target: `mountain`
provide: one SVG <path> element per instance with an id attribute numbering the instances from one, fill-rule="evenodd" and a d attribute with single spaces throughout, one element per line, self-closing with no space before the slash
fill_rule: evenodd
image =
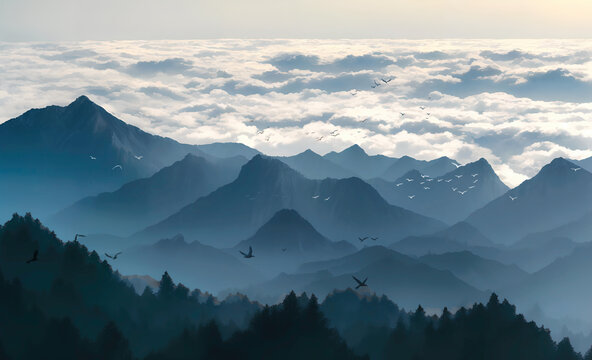
<path id="1" fill-rule="evenodd" d="M 587 242 L 592 241 L 592 212 L 588 212 L 583 216 L 576 220 L 547 231 L 529 234 L 519 241 L 516 245 L 528 243 L 534 244 L 549 241 L 553 239 L 564 238 L 570 239 L 576 242 Z"/>
<path id="2" fill-rule="evenodd" d="M 390 248 L 405 254 L 417 256 L 421 256 L 427 254 L 440 254 L 450 252 L 456 252 L 476 248 L 488 248 L 496 246 L 477 229 L 465 222 L 460 222 L 452 226 L 432 234 L 419 236 L 409 236 L 391 245 Z"/>
<path id="3" fill-rule="evenodd" d="M 297 155 L 284 157 L 276 157 L 280 160 L 309 179 L 342 178 L 347 178 L 356 176 L 355 172 L 347 170 L 324 157 L 321 156 L 309 149 Z"/>
<path id="4" fill-rule="evenodd" d="M 528 273 L 516 266 L 503 264 L 497 261 L 486 259 L 476 255 L 468 251 L 460 251 L 434 255 L 426 255 L 419 258 L 419 261 L 426 264 L 435 269 L 451 271 L 455 276 L 478 289 L 483 290 L 498 290 L 515 284 L 525 279 L 528 275 Z"/>
<path id="5" fill-rule="evenodd" d="M 254 233 L 278 211 L 286 208 L 293 209 L 310 222 L 314 228 L 332 240 L 354 240 L 357 236 L 372 235 L 390 241 L 412 234 L 422 234 L 436 231 L 444 228 L 443 224 L 437 221 L 389 204 L 369 185 L 358 178 L 313 180 L 307 179 L 279 160 L 258 155 L 243 166 L 236 180 L 199 199 L 168 218 L 134 235 L 136 239 L 149 239 L 166 237 L 179 232 L 208 244 L 215 244 L 219 247 L 234 245 L 237 239 L 246 238 Z"/>
<path id="6" fill-rule="evenodd" d="M 39 217 L 51 214 L 83 197 L 113 190 L 130 181 L 148 176 L 182 158 L 189 153 L 208 158 L 212 157 L 193 145 L 180 144 L 172 139 L 149 134 L 118 119 L 84 95 L 67 106 L 50 106 L 40 109 L 32 109 L 17 117 L 0 124 L 0 174 L 0 199 L 0 216 L 6 216 L 16 211 L 34 211 Z"/>
<path id="7" fill-rule="evenodd" d="M 362 179 L 368 179 L 377 177 L 384 173 L 387 168 L 397 160 L 396 158 L 392 158 L 382 155 L 369 156 L 359 145 L 354 145 L 340 152 L 330 152 L 324 155 L 324 157 L 343 168 L 352 172 Z"/>
<path id="8" fill-rule="evenodd" d="M 114 235 L 126 236 L 171 215 L 190 203 L 235 179 L 239 172 L 241 167 L 247 160 L 242 157 L 209 160 L 189 154 L 169 167 L 164 168 L 150 177 L 129 182 L 114 192 L 106 192 L 98 195 L 85 198 L 62 210 L 50 218 L 48 223 L 58 230 L 70 233 L 76 232 L 89 233 L 108 233 Z"/>
<path id="9" fill-rule="evenodd" d="M 464 219 L 473 212 L 506 192 L 508 188 L 498 177 L 488 162 L 483 158 L 475 162 L 467 164 L 443 175 L 434 178 L 417 170 L 411 170 L 393 182 L 389 182 L 382 179 L 373 179 L 369 181 L 389 203 L 398 205 L 418 213 L 449 223 L 454 223 Z"/>
<path id="10" fill-rule="evenodd" d="M 585 169 L 590 172 L 592 172 L 592 157 L 590 157 L 585 159 L 579 160 L 568 160 L 571 162 Z"/>
<path id="11" fill-rule="evenodd" d="M 549 230 L 580 218 L 592 210 L 592 174 L 585 170 L 562 158 L 557 158 L 542 168 L 536 176 L 528 180 L 471 214 L 466 220 L 494 241 L 509 244 L 517 241 L 527 234 Z"/>
<path id="12" fill-rule="evenodd" d="M 361 294 L 372 292 L 386 295 L 396 303 L 407 308 L 415 308 L 419 303 L 432 307 L 455 306 L 472 303 L 482 298 L 485 294 L 457 278 L 450 272 L 435 269 L 417 260 L 381 246 L 374 246 L 364 248 L 353 254 L 335 259 L 308 263 L 301 266 L 298 273 L 290 275 L 284 274 L 249 289 L 251 295 L 256 296 L 261 294 L 261 289 L 265 289 L 264 295 L 276 298 L 285 292 L 288 287 L 297 292 L 313 293 L 321 299 L 337 289 L 344 289 L 355 286 L 352 275 L 360 279 L 368 278 L 368 288 L 359 290 Z"/>
<path id="13" fill-rule="evenodd" d="M 398 179 L 411 170 L 416 170 L 431 177 L 437 177 L 450 172 L 457 168 L 457 162 L 447 157 L 443 157 L 429 161 L 418 160 L 408 156 L 404 156 L 397 160 L 379 176 L 380 178 L 391 181 L 394 179 Z"/>
<path id="14" fill-rule="evenodd" d="M 258 260 L 253 262 L 253 266 L 264 266 L 268 270 L 282 271 L 295 270 L 290 267 L 296 267 L 304 262 L 342 256 L 356 251 L 355 247 L 346 241 L 335 242 L 331 241 L 316 231 L 314 227 L 294 210 L 284 209 L 279 211 L 252 236 L 234 246 L 235 253 L 241 250 L 245 252 L 251 246 Z"/>
<path id="15" fill-rule="evenodd" d="M 578 247 L 568 255 L 557 259 L 547 266 L 531 275 L 523 281 L 505 290 L 504 294 L 524 308 L 529 309 L 536 305 L 548 316 L 558 318 L 572 317 L 578 319 L 590 319 L 592 315 L 590 304 L 592 300 L 592 289 L 590 285 L 590 275 L 592 271 L 592 244 L 585 244 Z"/>
<path id="16" fill-rule="evenodd" d="M 243 157 L 249 159 L 260 153 L 258 150 L 249 147 L 241 143 L 237 143 L 227 142 L 224 143 L 219 142 L 201 145 L 195 145 L 199 150 L 214 157 L 221 158 Z"/>
<path id="17" fill-rule="evenodd" d="M 111 264 L 120 272 L 126 274 L 146 274 L 152 277 L 157 277 L 165 271 L 189 287 L 208 291 L 214 293 L 227 288 L 242 286 L 261 281 L 262 277 L 255 269 L 220 250 L 195 241 L 187 243 L 181 234 L 169 239 L 163 239 L 151 245 L 135 247 L 125 251 Z"/>

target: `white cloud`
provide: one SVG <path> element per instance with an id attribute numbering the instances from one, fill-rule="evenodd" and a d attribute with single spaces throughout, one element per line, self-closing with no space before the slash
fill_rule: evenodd
<path id="1" fill-rule="evenodd" d="M 508 185 L 516 185 L 558 155 L 577 159 L 592 155 L 592 103 L 580 102 L 586 94 L 564 91 L 572 85 L 586 91 L 592 88 L 592 41 L 477 41 L 469 40 L 411 41 L 379 40 L 352 41 L 326 40 L 203 40 L 199 41 L 119 41 L 48 44 L 0 44 L 0 122 L 16 116 L 30 108 L 56 104 L 63 105 L 84 93 L 118 117 L 147 131 L 191 143 L 206 143 L 216 141 L 239 141 L 269 154 L 290 155 L 310 148 L 320 153 L 336 150 L 358 143 L 370 152 L 398 156 L 408 155 L 423 159 L 448 156 L 465 163 L 485 156 Z M 278 63 L 287 54 L 301 54 L 284 62 Z M 380 78 L 392 78 L 392 82 L 384 84 Z M 339 136 L 329 135 L 336 130 Z"/>

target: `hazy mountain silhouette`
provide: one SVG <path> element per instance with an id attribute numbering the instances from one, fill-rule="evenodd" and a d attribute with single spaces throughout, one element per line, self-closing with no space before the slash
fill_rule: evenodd
<path id="1" fill-rule="evenodd" d="M 145 290 L 147 286 L 153 291 L 157 291 L 159 287 L 159 282 L 150 276 L 146 275 L 125 275 L 121 278 L 126 281 L 131 285 L 132 285 L 137 294 L 141 295 Z"/>
<path id="2" fill-rule="evenodd" d="M 233 249 L 236 254 L 239 250 L 246 251 L 250 246 L 254 249 L 258 260 L 249 262 L 258 268 L 263 267 L 267 268 L 267 273 L 294 270 L 296 266 L 304 262 L 342 256 L 356 251 L 355 247 L 346 241 L 333 242 L 316 231 L 314 227 L 294 210 L 288 209 L 283 209 L 274 214 L 272 218 L 267 222 L 252 236 L 240 242 Z"/>
<path id="3" fill-rule="evenodd" d="M 309 179 L 342 178 L 347 178 L 356 176 L 355 172 L 344 168 L 334 163 L 330 160 L 309 149 L 301 153 L 293 156 L 277 157 L 280 160 Z"/>
<path id="4" fill-rule="evenodd" d="M 467 164 L 445 174 L 434 178 L 417 170 L 412 170 L 392 182 L 381 179 L 373 179 L 369 181 L 389 203 L 404 207 L 418 213 L 435 218 L 448 223 L 454 223 L 464 219 L 473 212 L 506 192 L 508 188 L 498 177 L 487 161 L 483 158 L 475 162 Z M 453 167 L 451 160 L 445 161 Z"/>
<path id="5" fill-rule="evenodd" d="M 499 242 L 507 244 L 515 242 L 530 233 L 549 230 L 580 218 L 592 210 L 592 174 L 584 169 L 576 171 L 572 170 L 579 167 L 562 158 L 558 158 L 543 167 L 535 177 L 524 182 L 470 215 L 466 221 L 472 224 L 493 240 Z"/>
<path id="6" fill-rule="evenodd" d="M 333 275 L 328 271 L 325 270 L 313 273 L 302 273 L 290 274 L 283 272 L 269 280 L 246 287 L 240 288 L 238 291 L 243 294 L 247 295 L 250 299 L 264 303 L 276 303 L 293 290 L 298 289 L 303 289 L 307 285 L 313 282 L 326 279 L 332 279 Z"/>
<path id="7" fill-rule="evenodd" d="M 458 162 L 447 157 L 442 157 L 430 161 L 418 160 L 408 156 L 404 156 L 397 160 L 379 176 L 382 178 L 391 181 L 400 177 L 412 170 L 418 170 L 423 174 L 428 175 L 431 177 L 437 177 L 453 171 L 457 168 L 454 164 Z"/>
<path id="8" fill-rule="evenodd" d="M 526 236 L 517 243 L 530 243 L 535 244 L 541 242 L 545 242 L 559 238 L 567 238 L 577 242 L 587 242 L 592 241 L 592 210 L 580 218 L 576 220 L 547 231 L 539 232 L 526 235 Z"/>
<path id="9" fill-rule="evenodd" d="M 525 308 L 532 308 L 535 304 L 539 306 L 545 314 L 552 317 L 561 318 L 568 316 L 573 318 L 590 319 L 592 315 L 592 309 L 589 305 L 592 301 L 592 289 L 590 285 L 590 275 L 592 271 L 592 244 L 586 244 L 578 246 L 571 254 L 557 259 L 547 266 L 533 274 L 520 283 L 506 289 L 503 293 Z"/>
<path id="10" fill-rule="evenodd" d="M 239 156 L 248 159 L 250 159 L 261 152 L 257 150 L 249 147 L 241 143 L 236 143 L 226 142 L 224 143 L 218 142 L 214 143 L 200 145 L 196 145 L 201 151 L 212 156 L 219 158 L 230 158 Z"/>
<path id="11" fill-rule="evenodd" d="M 487 248 L 496 246 L 477 229 L 471 225 L 465 222 L 460 222 L 450 227 L 432 234 L 419 236 L 409 236 L 391 245 L 390 248 L 405 254 L 419 256 L 432 253 L 439 254 L 450 252 L 456 252 L 474 248 L 475 247 L 482 247 Z"/>
<path id="12" fill-rule="evenodd" d="M 287 286 L 299 292 L 303 291 L 323 297 L 330 293 L 335 289 L 344 289 L 355 286 L 352 275 L 362 279 L 368 277 L 369 290 L 360 290 L 361 294 L 368 291 L 386 295 L 400 305 L 407 307 L 415 307 L 421 298 L 421 303 L 431 306 L 452 306 L 468 304 L 481 298 L 484 294 L 456 277 L 448 271 L 441 271 L 424 264 L 417 260 L 381 246 L 371 246 L 363 249 L 353 254 L 336 259 L 305 264 L 300 267 L 298 275 L 281 275 L 256 287 L 260 289 L 265 289 L 268 296 L 280 296 Z M 305 285 L 306 280 L 312 280 Z M 328 273 L 334 275 L 329 278 Z"/>
<path id="13" fill-rule="evenodd" d="M 198 241 L 186 242 L 183 236 L 178 235 L 170 239 L 163 239 L 152 245 L 143 246 L 127 249 L 112 265 L 125 274 L 145 274 L 156 277 L 166 271 L 184 284 L 194 288 L 205 289 L 214 293 L 227 288 L 231 288 L 261 281 L 262 276 L 253 268 L 221 250 L 202 244 Z"/>
<path id="14" fill-rule="evenodd" d="M 592 172 L 592 157 L 590 157 L 585 159 L 579 160 L 570 160 L 568 161 L 572 162 L 577 165 L 580 166 L 590 172 Z"/>
<path id="15" fill-rule="evenodd" d="M 478 289 L 483 290 L 498 290 L 517 283 L 525 279 L 529 274 L 515 265 L 507 265 L 496 261 L 483 258 L 474 254 L 469 251 L 462 251 L 460 252 L 453 252 L 436 255 L 426 255 L 419 258 L 419 261 L 439 270 L 446 270 L 450 271 L 457 277 Z"/>
<path id="16" fill-rule="evenodd" d="M 3 200 L 0 206 L 0 213 L 7 215 L 15 211 L 33 211 L 43 216 L 56 211 L 83 197 L 106 191 L 112 191 L 129 181 L 148 176 L 182 158 L 188 153 L 209 157 L 196 146 L 181 144 L 171 139 L 149 134 L 118 119 L 90 100 L 84 95 L 65 107 L 55 106 L 29 110 L 20 116 L 0 124 L 0 142 L 2 146 L 0 153 L 0 196 Z"/>
<path id="17" fill-rule="evenodd" d="M 85 198 L 62 210 L 50 218 L 49 223 L 58 230 L 73 232 L 79 231 L 86 233 L 108 233 L 114 235 L 128 235 L 169 216 L 200 197 L 208 194 L 219 187 L 230 182 L 236 178 L 242 165 L 248 161 L 242 157 L 209 160 L 189 154 L 169 167 L 164 168 L 150 177 L 129 182 L 114 192 L 108 192 Z"/>
<path id="18" fill-rule="evenodd" d="M 343 168 L 355 173 L 359 177 L 363 179 L 368 179 L 380 176 L 392 164 L 398 159 L 380 155 L 369 156 L 360 146 L 356 144 L 340 152 L 331 151 L 323 156 Z"/>
<path id="19" fill-rule="evenodd" d="M 165 220 L 142 231 L 133 237 L 140 239 L 146 239 L 170 236 L 179 232 L 208 244 L 215 244 L 220 247 L 236 244 L 237 239 L 246 238 L 252 234 L 278 211 L 287 208 L 293 209 L 306 219 L 321 233 L 333 240 L 348 240 L 357 241 L 357 236 L 369 234 L 393 241 L 406 235 L 428 233 L 444 228 L 440 222 L 388 204 L 372 187 L 358 178 L 314 180 L 307 179 L 279 160 L 258 155 L 243 166 L 237 180 L 220 188 L 209 195 L 201 198 Z"/>

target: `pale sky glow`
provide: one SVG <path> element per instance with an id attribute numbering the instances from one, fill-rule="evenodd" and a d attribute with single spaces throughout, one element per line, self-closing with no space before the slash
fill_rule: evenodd
<path id="1" fill-rule="evenodd" d="M 101 1 L 79 0 L 0 0 L 0 41 L 54 41 L 75 40 L 239 38 L 487 38 L 591 38 L 592 1 L 586 0 L 363 0 L 226 0 L 222 1 L 186 0 L 105 0 Z"/>

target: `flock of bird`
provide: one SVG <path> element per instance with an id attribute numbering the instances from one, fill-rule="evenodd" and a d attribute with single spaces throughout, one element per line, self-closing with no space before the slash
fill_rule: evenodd
<path id="1" fill-rule="evenodd" d="M 113 166 L 111 170 L 117 170 L 123 171 L 123 168 L 121 164 L 115 164 L 117 165 Z M 133 157 L 137 160 L 141 160 L 143 159 L 143 155 L 133 155 Z M 89 155 L 90 160 L 97 160 L 97 157 L 92 155 Z"/>
<path id="2" fill-rule="evenodd" d="M 418 184 L 423 185 L 423 190 L 429 190 L 433 189 L 427 184 L 436 181 L 436 183 L 449 183 L 453 181 L 453 178 L 446 179 L 442 178 L 438 178 L 436 179 L 432 178 L 428 175 L 421 174 L 422 181 Z M 465 194 L 470 190 L 474 189 L 479 181 L 480 180 L 475 178 L 480 174 L 475 173 L 470 175 L 473 178 L 472 185 L 468 186 L 466 190 L 459 190 L 459 188 L 454 186 L 450 187 L 452 191 L 461 195 L 461 196 Z M 464 175 L 460 174 L 453 175 L 459 181 Z M 416 180 L 412 178 L 405 178 L 406 182 L 410 183 Z M 403 186 L 405 182 L 400 182 L 395 184 L 395 187 L 399 187 Z M 407 196 L 412 201 L 416 196 L 416 194 L 411 194 Z M 462 166 L 454 162 L 450 162 L 457 168 Z"/>

